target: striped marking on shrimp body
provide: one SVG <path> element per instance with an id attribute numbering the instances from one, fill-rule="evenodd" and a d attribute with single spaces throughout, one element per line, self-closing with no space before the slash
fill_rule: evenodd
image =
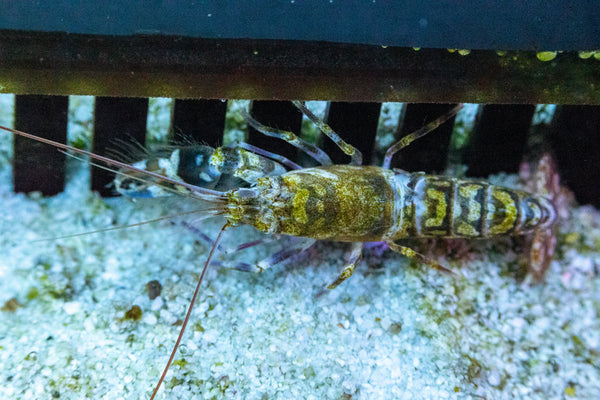
<path id="1" fill-rule="evenodd" d="M 491 199 L 490 203 L 492 206 L 488 209 L 487 221 L 489 225 L 489 234 L 494 235 L 499 235 L 512 232 L 515 228 L 518 215 L 518 206 L 517 208 L 518 197 L 512 195 L 508 191 L 494 187 L 491 191 Z"/>
<path id="2" fill-rule="evenodd" d="M 484 186 L 474 183 L 463 183 L 458 185 L 457 196 L 457 202 L 459 206 L 455 208 L 455 228 L 454 232 L 456 236 L 471 237 L 476 237 L 481 235 L 481 219 L 482 211 L 481 200 L 483 197 Z"/>

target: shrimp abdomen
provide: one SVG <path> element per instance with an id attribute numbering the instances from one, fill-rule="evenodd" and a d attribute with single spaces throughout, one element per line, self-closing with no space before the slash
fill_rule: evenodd
<path id="1" fill-rule="evenodd" d="M 455 179 L 451 177 L 419 174 L 410 174 L 409 189 L 412 194 L 410 201 L 406 201 L 403 214 L 404 235 L 411 237 L 482 238 L 503 235 L 519 235 L 532 232 L 541 227 L 553 222 L 555 213 L 552 205 L 547 199 L 522 191 L 494 185 L 484 181 Z"/>

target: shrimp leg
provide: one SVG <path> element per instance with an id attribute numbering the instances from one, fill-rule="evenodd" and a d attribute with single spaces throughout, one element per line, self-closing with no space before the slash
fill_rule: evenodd
<path id="1" fill-rule="evenodd" d="M 388 241 L 387 243 L 390 249 L 407 257 L 419 263 L 427 265 L 434 269 L 438 270 L 445 273 L 454 275 L 455 273 L 447 268 L 443 267 L 442 265 L 435 261 L 428 258 L 422 254 L 409 247 L 400 245 L 392 241 Z"/>
<path id="2" fill-rule="evenodd" d="M 362 154 L 358 149 L 346 142 L 326 123 L 308 109 L 303 101 L 293 101 L 292 103 L 305 115 L 327 136 L 347 155 L 351 157 L 350 165 L 362 165 Z"/>
<path id="3" fill-rule="evenodd" d="M 352 244 L 352 249 L 350 253 L 349 261 L 340 274 L 332 283 L 327 286 L 328 289 L 334 289 L 342 283 L 346 279 L 353 275 L 356 265 L 360 262 L 362 258 L 363 242 L 356 242 Z"/>
<path id="4" fill-rule="evenodd" d="M 245 111 L 241 111 L 243 117 L 248 124 L 256 130 L 267 136 L 274 137 L 283 140 L 302 151 L 315 160 L 321 165 L 332 165 L 332 162 L 329 156 L 322 150 L 313 144 L 307 142 L 290 131 L 281 130 L 266 126 L 257 121 Z"/>
<path id="5" fill-rule="evenodd" d="M 316 241 L 315 239 L 307 238 L 293 238 L 296 240 L 292 240 L 292 244 L 283 250 L 279 251 L 264 259 L 259 261 L 255 264 L 240 262 L 232 265 L 216 262 L 219 266 L 224 266 L 246 272 L 250 272 L 259 273 L 278 264 L 288 260 L 302 253 L 313 245 Z"/>

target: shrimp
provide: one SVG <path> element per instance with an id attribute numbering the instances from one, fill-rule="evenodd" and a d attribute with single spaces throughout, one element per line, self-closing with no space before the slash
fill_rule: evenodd
<path id="1" fill-rule="evenodd" d="M 329 288 L 334 288 L 350 277 L 361 258 L 363 243 L 383 241 L 394 251 L 438 269 L 446 271 L 441 265 L 410 248 L 396 243 L 403 238 L 462 238 L 475 239 L 506 235 L 526 235 L 547 231 L 557 220 L 556 212 L 551 200 L 544 196 L 493 185 L 487 182 L 409 172 L 389 168 L 393 155 L 450 117 L 451 113 L 406 137 L 389 149 L 382 167 L 362 166 L 362 157 L 359 151 L 345 142 L 329 127 L 317 118 L 299 101 L 295 105 L 320 127 L 351 159 L 350 165 L 332 165 L 328 157 L 316 156 L 322 165 L 317 167 L 304 168 L 257 177 L 250 187 L 236 187 L 225 192 L 186 182 L 178 176 L 170 176 L 96 155 L 82 150 L 74 150 L 119 169 L 121 174 L 145 183 L 158 184 L 163 188 L 175 187 L 180 192 L 209 206 L 201 211 L 205 216 L 223 216 L 226 221 L 213 244 L 203 268 L 177 339 L 166 366 L 150 398 L 155 397 L 174 358 L 188 322 L 203 279 L 224 230 L 243 224 L 252 226 L 269 235 L 287 235 L 298 239 L 294 245 L 252 266 L 244 264 L 238 268 L 259 272 L 302 252 L 319 239 L 352 243 L 351 259 Z M 9 128 L 2 129 L 65 149 L 70 147 Z"/>
<path id="2" fill-rule="evenodd" d="M 236 146 L 224 146 L 215 149 L 205 145 L 173 146 L 164 146 L 148 153 L 146 158 L 130 164 L 139 169 L 149 171 L 200 187 L 224 191 L 239 187 L 246 187 L 252 185 L 259 177 L 277 175 L 281 175 L 287 171 L 282 164 L 247 149 L 251 146 L 244 144 Z M 113 183 L 116 191 L 122 195 L 134 198 L 160 197 L 173 194 L 177 189 L 177 185 L 170 185 L 168 191 L 162 182 L 155 180 L 143 179 L 143 174 L 130 173 L 117 174 Z"/>
<path id="3" fill-rule="evenodd" d="M 301 169 L 301 166 L 282 156 L 245 143 L 239 143 L 229 146 L 222 146 L 215 149 L 206 145 L 195 144 L 182 146 L 157 146 L 150 150 L 125 142 L 126 151 L 133 154 L 142 152 L 141 160 L 136 160 L 130 164 L 134 167 L 144 171 L 150 171 L 180 182 L 185 182 L 199 187 L 221 191 L 254 185 L 259 177 L 282 175 L 288 170 Z M 113 183 L 115 190 L 122 195 L 134 198 L 158 197 L 170 195 L 177 191 L 177 186 L 145 177 L 144 174 L 130 171 L 118 171 Z M 326 153 L 314 145 L 297 136 L 293 132 L 270 128 L 257 121 L 243 110 L 242 115 L 248 124 L 263 134 L 283 140 L 302 151 L 320 163 L 330 164 L 331 161 Z M 129 159 L 132 155 L 124 155 L 120 152 L 115 152 L 120 158 Z"/>

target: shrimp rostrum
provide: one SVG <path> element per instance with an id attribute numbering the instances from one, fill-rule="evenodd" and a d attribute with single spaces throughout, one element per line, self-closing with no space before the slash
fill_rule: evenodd
<path id="1" fill-rule="evenodd" d="M 447 269 L 410 248 L 397 243 L 400 239 L 411 238 L 487 238 L 503 235 L 523 235 L 549 232 L 557 219 L 552 200 L 545 196 L 493 185 L 483 180 L 466 180 L 389 168 L 391 159 L 396 152 L 441 124 L 457 112 L 460 106 L 417 131 L 405 137 L 387 151 L 382 167 L 361 165 L 362 156 L 358 150 L 345 142 L 328 126 L 310 112 L 302 102 L 294 102 L 297 108 L 316 124 L 351 160 L 349 165 L 333 165 L 327 154 L 290 133 L 267 128 L 247 115 L 246 120 L 259 131 L 288 141 L 314 158 L 321 166 L 302 168 L 271 153 L 261 155 L 275 160 L 279 166 L 284 163 L 290 170 L 280 169 L 270 174 L 258 172 L 260 176 L 247 180 L 249 187 L 236 187 L 225 191 L 187 182 L 179 176 L 168 176 L 147 169 L 113 161 L 81 150 L 75 150 L 122 170 L 121 174 L 164 187 L 175 186 L 180 194 L 184 190 L 188 196 L 204 201 L 204 216 L 223 216 L 227 220 L 214 243 L 204 267 L 174 349 L 152 397 L 154 397 L 172 361 L 186 326 L 204 274 L 223 231 L 227 228 L 243 224 L 250 225 L 269 235 L 278 234 L 294 237 L 291 246 L 253 265 L 239 264 L 238 269 L 260 271 L 300 253 L 309 247 L 317 240 L 352 242 L 352 248 L 349 262 L 329 288 L 334 288 L 351 275 L 361 258 L 362 247 L 365 242 L 384 242 L 393 250 L 410 258 L 442 270 Z M 37 137 L 7 128 L 1 128 L 39 141 Z M 198 172 L 207 175 L 209 165 L 203 163 Z"/>

